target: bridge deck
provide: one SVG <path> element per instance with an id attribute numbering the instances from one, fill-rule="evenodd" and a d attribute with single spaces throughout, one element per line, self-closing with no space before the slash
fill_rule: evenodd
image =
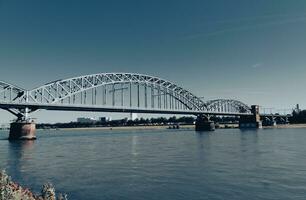
<path id="1" fill-rule="evenodd" d="M 134 107 L 115 107 L 107 106 L 81 105 L 59 104 L 43 104 L 23 103 L 0 103 L 0 108 L 5 109 L 22 109 L 27 107 L 33 110 L 37 110 L 41 109 L 45 110 L 66 111 L 77 111 L 100 112 L 107 112 L 130 113 L 137 113 L 160 114 L 172 114 L 193 115 L 197 115 L 201 114 L 210 115 L 235 116 L 250 116 L 253 114 L 249 113 L 244 113 L 222 112 L 214 112 L 204 111 L 182 110 L 176 110 L 154 109 L 150 108 L 146 109 Z"/>

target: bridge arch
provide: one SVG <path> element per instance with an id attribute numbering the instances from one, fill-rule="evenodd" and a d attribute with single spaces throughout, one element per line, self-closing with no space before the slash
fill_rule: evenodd
<path id="1" fill-rule="evenodd" d="M 5 102 L 11 102 L 16 100 L 23 96 L 26 92 L 26 90 L 13 84 L 3 81 L 0 80 L 0 101 Z"/>
<path id="2" fill-rule="evenodd" d="M 109 107 L 123 109 L 131 108 L 141 110 L 145 109 L 150 110 L 168 110 L 172 111 L 179 110 L 197 111 L 196 113 L 202 112 L 213 113 L 251 113 L 251 110 L 249 106 L 240 101 L 231 99 L 217 99 L 204 102 L 198 97 L 189 91 L 181 87 L 174 83 L 158 77 L 140 74 L 130 73 L 102 73 L 98 74 L 88 75 L 53 81 L 32 90 L 26 90 L 12 84 L 0 80 L 0 102 L 11 102 L 17 104 L 31 105 L 32 111 L 34 111 L 45 105 L 54 105 L 59 106 L 63 105 L 76 106 L 82 105 L 83 106 Z M 5 100 L 5 95 L 1 98 L 1 94 L 7 94 L 10 93 L 10 98 Z M 118 100 L 122 102 L 118 106 Z"/>
<path id="3" fill-rule="evenodd" d="M 240 101 L 232 99 L 214 99 L 216 100 L 211 100 L 206 102 L 206 108 L 208 111 L 217 112 L 228 112 L 245 113 L 249 113 L 251 112 L 251 108 L 247 105 Z"/>
<path id="4" fill-rule="evenodd" d="M 16 101 L 44 104 L 55 104 L 68 103 L 77 104 L 77 101 L 83 105 L 85 99 L 89 96 L 92 98 L 102 98 L 104 101 L 108 93 L 112 93 L 113 105 L 116 91 L 120 91 L 122 100 L 123 99 L 122 92 L 129 89 L 130 99 L 136 100 L 139 108 L 139 96 L 140 86 L 145 100 L 143 100 L 144 107 L 149 107 L 149 102 L 152 107 L 168 109 L 172 109 L 176 106 L 178 108 L 190 110 L 206 110 L 206 103 L 196 96 L 187 90 L 167 80 L 152 76 L 132 73 L 100 73 L 102 74 L 97 74 L 82 76 L 66 79 L 54 81 L 29 91 L 28 91 L 20 98 Z M 136 93 L 131 93 L 132 86 L 136 87 Z M 101 94 L 97 94 L 97 88 L 102 88 Z M 93 100 L 92 103 L 93 105 L 96 100 Z M 152 98 L 148 97 L 149 94 Z M 118 84 L 120 88 L 117 88 Z M 130 107 L 132 104 L 130 101 Z"/>

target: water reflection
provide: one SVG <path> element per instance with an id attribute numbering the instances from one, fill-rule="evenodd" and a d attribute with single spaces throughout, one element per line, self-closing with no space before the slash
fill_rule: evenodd
<path id="1" fill-rule="evenodd" d="M 42 184 L 50 180 L 58 190 L 68 193 L 69 199 L 89 199 L 93 200 L 106 199 L 120 199 L 131 200 L 140 199 L 153 200 L 160 199 L 193 200 L 206 198 L 211 200 L 228 199 L 246 199 L 250 200 L 265 199 L 304 199 L 306 192 L 306 162 L 304 158 L 306 147 L 305 143 L 306 139 L 305 129 L 252 130 L 224 129 L 218 129 L 214 132 L 194 132 L 189 130 L 176 132 L 164 131 L 147 131 L 144 135 L 143 131 L 137 131 L 130 133 L 113 130 L 112 134 L 102 134 L 98 132 L 80 131 L 72 132 L 63 131 L 56 134 L 52 132 L 43 134 L 38 141 L 21 141 L 11 142 L 0 140 L 0 165 L 5 167 L 14 180 L 38 192 Z"/>
<path id="2" fill-rule="evenodd" d="M 240 130 L 240 144 L 239 149 L 240 153 L 237 154 L 243 159 L 245 164 L 247 163 L 251 166 L 254 166 L 260 163 L 260 157 L 259 138 L 259 134 L 258 130 L 254 129 L 256 130 Z M 258 156 L 253 156 L 256 155 Z"/>
<path id="3" fill-rule="evenodd" d="M 22 179 L 22 172 L 24 172 L 31 161 L 32 157 L 31 152 L 34 148 L 35 141 L 33 140 L 26 140 L 22 141 L 9 141 L 8 149 L 9 155 L 7 166 L 9 166 L 8 171 L 13 174 L 15 178 Z"/>
<path id="4" fill-rule="evenodd" d="M 133 135 L 132 138 L 131 155 L 132 153 L 133 156 L 137 156 L 139 153 L 137 151 L 138 137 L 137 135 Z"/>
<path id="5" fill-rule="evenodd" d="M 198 145 L 199 149 L 203 150 L 205 149 L 209 149 L 210 147 L 210 137 L 211 133 L 209 132 L 196 132 Z"/>
<path id="6" fill-rule="evenodd" d="M 258 130 L 254 129 L 256 130 L 246 130 L 240 129 L 241 134 L 240 135 L 240 145 L 243 147 L 247 147 L 249 145 L 256 145 L 258 142 Z"/>

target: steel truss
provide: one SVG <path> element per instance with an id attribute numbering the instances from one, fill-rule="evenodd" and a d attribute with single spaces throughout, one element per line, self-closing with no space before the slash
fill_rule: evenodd
<path id="1" fill-rule="evenodd" d="M 37 105 L 36 109 L 41 105 L 60 105 L 67 106 L 71 105 L 75 106 L 79 105 L 94 106 L 111 106 L 118 109 L 127 108 L 135 108 L 151 110 L 183 110 L 198 111 L 238 113 L 250 113 L 250 108 L 245 104 L 237 100 L 221 99 L 204 102 L 198 97 L 187 90 L 167 80 L 152 76 L 132 73 L 102 73 L 100 74 L 95 74 L 54 81 L 31 90 L 26 90 L 5 82 L 0 82 L 0 103 L 24 104 Z M 33 112 L 35 109 L 24 112 L 10 109 L 9 111 L 17 116 L 21 113 Z"/>

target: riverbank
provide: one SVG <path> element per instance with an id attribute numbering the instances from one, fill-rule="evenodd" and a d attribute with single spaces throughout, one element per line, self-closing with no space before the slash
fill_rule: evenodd
<path id="1" fill-rule="evenodd" d="M 283 125 L 270 126 L 262 127 L 265 129 L 269 129 L 273 128 L 282 129 L 299 128 L 306 128 L 306 124 L 281 124 Z"/>
<path id="2" fill-rule="evenodd" d="M 126 126 L 106 127 L 94 127 L 74 128 L 67 128 L 51 129 L 54 130 L 61 130 L 66 131 L 77 130 L 75 131 L 81 130 L 79 131 L 85 130 L 89 130 L 87 131 L 94 130 L 92 131 L 101 130 L 149 130 L 168 129 L 177 129 L 170 125 L 160 125 L 156 126 Z M 268 126 L 263 127 L 263 129 L 269 129 L 273 128 L 280 129 L 302 128 L 306 128 L 306 124 L 284 124 L 286 125 Z M 237 124 L 229 124 L 223 125 L 219 125 L 220 130 L 221 129 L 228 129 L 239 128 L 239 125 Z M 195 125 L 181 125 L 180 124 L 179 129 L 185 129 L 183 130 L 190 129 L 192 130 L 195 129 Z"/>
<path id="3" fill-rule="evenodd" d="M 56 130 L 61 130 L 65 131 L 70 130 L 150 130 L 167 129 L 173 129 L 173 126 L 169 125 L 160 125 L 156 126 L 125 126 L 107 127 L 93 127 L 75 128 L 60 128 Z M 194 125 L 180 125 L 179 129 L 194 129 Z"/>
<path id="4" fill-rule="evenodd" d="M 65 131 L 70 130 L 81 130 L 79 131 L 86 130 L 128 130 L 151 130 L 168 129 L 172 129 L 181 130 L 179 129 L 186 130 L 193 130 L 195 129 L 195 125 L 189 125 L 179 125 L 179 127 L 178 127 L 175 125 L 154 125 L 148 126 L 150 125 L 138 126 L 124 126 L 106 127 L 91 127 L 73 128 L 59 128 L 55 130 L 61 130 Z M 228 129 L 239 128 L 239 125 L 237 124 L 222 124 L 217 128 L 224 129 Z"/>

